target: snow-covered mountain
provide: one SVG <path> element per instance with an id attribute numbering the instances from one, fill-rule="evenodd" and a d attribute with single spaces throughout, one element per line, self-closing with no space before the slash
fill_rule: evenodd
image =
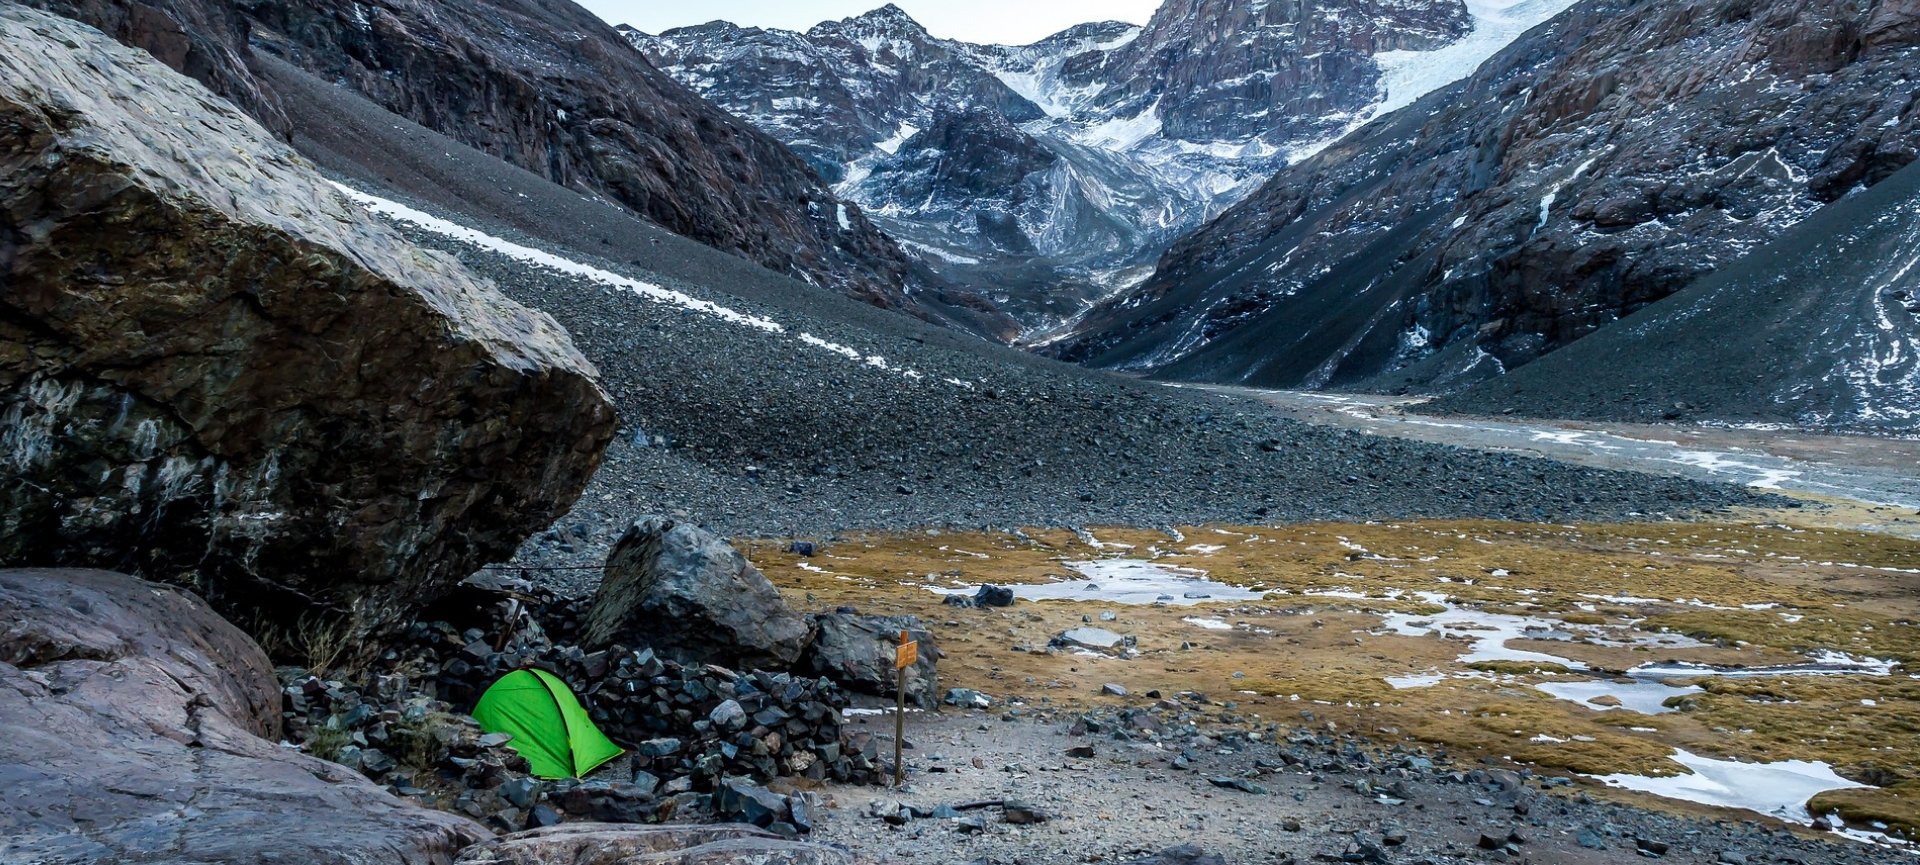
<path id="1" fill-rule="evenodd" d="M 894 5 L 799 33 L 714 23 L 652 35 L 627 30 L 627 37 L 657 65 L 700 94 L 785 142 L 911 252 L 946 278 L 987 294 L 1029 327 L 1029 341 L 1041 341 L 1096 301 L 1143 280 L 1170 244 L 1242 199 L 1276 172 L 1374 118 L 1466 75 L 1519 33 L 1570 5 L 1563 0 L 1169 0 L 1144 27 L 1115 22 L 1087 23 L 1027 46 L 978 45 L 936 38 Z"/>
<path id="2" fill-rule="evenodd" d="M 1049 347 L 1062 358 L 1174 378 L 1289 388 L 1451 391 L 1519 369 L 1762 249 L 1812 214 L 1889 177 L 1920 154 L 1920 118 L 1911 95 L 1920 70 L 1920 32 L 1912 2 L 1873 5 L 1804 0 L 1583 0 L 1545 25 L 1528 32 L 1462 82 L 1381 119 L 1273 178 L 1265 187 L 1171 249 L 1148 281 L 1085 316 L 1073 337 Z M 1703 330 L 1731 346 L 1755 337 Z M 1799 402 L 1809 416 L 1846 410 Z"/>

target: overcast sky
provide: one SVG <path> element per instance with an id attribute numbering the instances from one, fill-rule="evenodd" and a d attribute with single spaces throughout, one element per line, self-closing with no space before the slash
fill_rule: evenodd
<path id="1" fill-rule="evenodd" d="M 1076 24 L 1113 19 L 1144 24 L 1161 0 L 893 0 L 936 36 L 983 43 L 1028 44 Z M 856 16 L 885 4 L 884 0 L 629 0 L 577 0 L 612 24 L 628 24 L 648 33 L 720 19 L 743 25 L 804 31 L 820 21 Z"/>

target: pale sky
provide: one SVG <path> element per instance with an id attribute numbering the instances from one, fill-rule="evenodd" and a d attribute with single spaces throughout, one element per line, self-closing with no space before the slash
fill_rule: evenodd
<path id="1" fill-rule="evenodd" d="M 1118 20 L 1144 24 L 1161 0 L 893 0 L 935 36 L 983 43 L 1028 44 L 1077 24 L 1095 21 Z M 648 33 L 724 19 L 740 25 L 803 31 L 822 21 L 855 16 L 884 5 L 887 0 L 697 0 L 691 2 L 664 0 L 577 0 L 612 24 L 628 24 Z"/>

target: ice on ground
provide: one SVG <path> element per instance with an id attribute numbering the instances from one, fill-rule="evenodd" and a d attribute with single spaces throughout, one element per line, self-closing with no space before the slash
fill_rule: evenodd
<path id="1" fill-rule="evenodd" d="M 1670 758 L 1694 774 L 1663 778 L 1621 774 L 1594 777 L 1609 786 L 1647 793 L 1668 798 L 1712 806 L 1743 809 L 1801 825 L 1811 824 L 1813 818 L 1806 805 L 1814 796 L 1833 790 L 1863 788 L 1867 786 L 1839 777 L 1828 763 L 1811 761 L 1790 761 L 1767 764 L 1744 763 L 1704 758 L 1681 749 Z"/>
<path id="2" fill-rule="evenodd" d="M 1560 699 L 1580 704 L 1586 708 L 1598 711 L 1621 709 L 1647 715 L 1667 714 L 1676 710 L 1664 706 L 1665 701 L 1676 696 L 1703 693 L 1704 689 L 1697 687 L 1674 687 L 1659 681 L 1637 681 L 1626 683 L 1611 681 L 1585 681 L 1581 682 L 1557 682 L 1537 684 L 1534 688 Z M 1596 705 L 1590 701 L 1604 697 L 1612 697 L 1620 701 L 1619 707 Z"/>
<path id="3" fill-rule="evenodd" d="M 1395 690 L 1411 690 L 1431 687 L 1437 685 L 1448 678 L 1447 674 L 1436 672 L 1424 673 L 1404 676 L 1388 677 L 1384 680 Z"/>
<path id="4" fill-rule="evenodd" d="M 1214 618 L 1189 617 L 1182 619 L 1185 623 L 1208 630 L 1225 631 L 1233 631 L 1233 625 L 1223 620 Z"/>
<path id="5" fill-rule="evenodd" d="M 1131 605 L 1165 604 L 1175 606 L 1187 606 L 1211 602 L 1262 600 L 1266 594 L 1208 580 L 1204 570 L 1174 567 L 1136 559 L 1103 559 L 1067 563 L 1067 567 L 1081 574 L 1084 579 L 1008 586 L 1019 599 L 1031 601 L 1079 601 Z M 979 586 L 928 587 L 942 594 L 973 594 Z"/>
<path id="6" fill-rule="evenodd" d="M 1689 678 L 1710 677 L 1733 678 L 1767 678 L 1785 676 L 1819 676 L 1862 675 L 1880 677 L 1890 676 L 1899 663 L 1891 660 L 1858 657 L 1828 650 L 1810 655 L 1807 663 L 1748 667 L 1723 667 L 1683 662 L 1659 662 L 1642 665 L 1626 672 L 1629 676 L 1639 678 Z"/>
<path id="7" fill-rule="evenodd" d="M 1563 623 L 1551 619 L 1491 613 L 1447 605 L 1447 610 L 1435 615 L 1391 614 L 1385 617 L 1384 626 L 1387 631 L 1407 636 L 1434 636 L 1469 641 L 1471 648 L 1457 659 L 1461 663 L 1510 661 L 1559 665 L 1571 670 L 1587 670 L 1587 665 L 1574 660 L 1549 654 L 1512 649 L 1507 646 L 1508 641 L 1520 639 L 1546 639 L 1565 638 Z M 1420 593 L 1420 597 L 1430 603 L 1445 604 L 1445 596 L 1437 593 Z"/>

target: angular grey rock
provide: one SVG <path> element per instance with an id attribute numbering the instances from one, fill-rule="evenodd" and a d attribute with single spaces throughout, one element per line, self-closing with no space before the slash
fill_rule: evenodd
<path id="1" fill-rule="evenodd" d="M 1136 646 L 1136 640 L 1133 636 L 1125 635 L 1105 629 L 1092 627 L 1070 629 L 1053 638 L 1052 645 L 1062 648 L 1078 648 L 1110 653 L 1123 652 Z"/>
<path id="2" fill-rule="evenodd" d="M 97 571 L 0 570 L 0 729 L 0 774 L 8 785 L 0 801 L 0 861 L 164 865 L 242 862 L 270 865 L 354 865 L 375 861 L 422 865 L 450 860 L 459 850 L 491 833 L 463 818 L 414 806 L 385 792 L 355 772 L 281 747 L 263 736 L 278 735 L 279 698 L 268 660 L 258 646 L 191 594 L 123 575 Z"/>
<path id="3" fill-rule="evenodd" d="M 75 22 L 9 4 L 0 10 L 0 314 L 0 562 L 116 567 L 163 579 L 188 580 L 220 610 L 247 624 L 340 621 L 347 638 L 390 625 L 565 511 L 598 465 L 615 419 L 588 363 L 553 319 L 509 301 L 449 258 L 413 248 L 236 109 L 145 55 Z"/>
<path id="4" fill-rule="evenodd" d="M 812 635 L 806 622 L 790 610 L 773 585 L 731 545 L 701 528 L 660 517 L 645 517 L 633 523 L 611 550 L 603 579 L 587 615 L 584 642 L 595 650 L 618 642 L 645 645 L 686 662 L 718 663 L 737 668 L 789 669 L 800 656 Z"/>
<path id="5" fill-rule="evenodd" d="M 977 691 L 970 689 L 949 689 L 942 699 L 945 704 L 962 708 L 983 709 L 990 708 L 993 704 L 992 699 Z"/>
<path id="6" fill-rule="evenodd" d="M 936 668 L 942 655 L 930 633 L 915 616 L 891 617 L 863 616 L 846 613 L 831 613 L 812 617 L 816 636 L 802 659 L 802 668 L 812 674 L 828 678 L 851 690 L 881 696 L 892 696 L 899 686 L 895 664 L 899 634 L 905 630 L 919 645 L 919 661 L 907 670 L 907 700 L 920 708 L 933 708 L 938 702 Z"/>
<path id="7" fill-rule="evenodd" d="M 511 835 L 468 848 L 459 855 L 456 865 L 625 865 L 629 863 L 656 865 L 861 865 L 861 860 L 846 852 L 821 845 L 784 839 L 766 831 L 741 825 L 639 827 L 596 823 L 575 823 Z"/>

